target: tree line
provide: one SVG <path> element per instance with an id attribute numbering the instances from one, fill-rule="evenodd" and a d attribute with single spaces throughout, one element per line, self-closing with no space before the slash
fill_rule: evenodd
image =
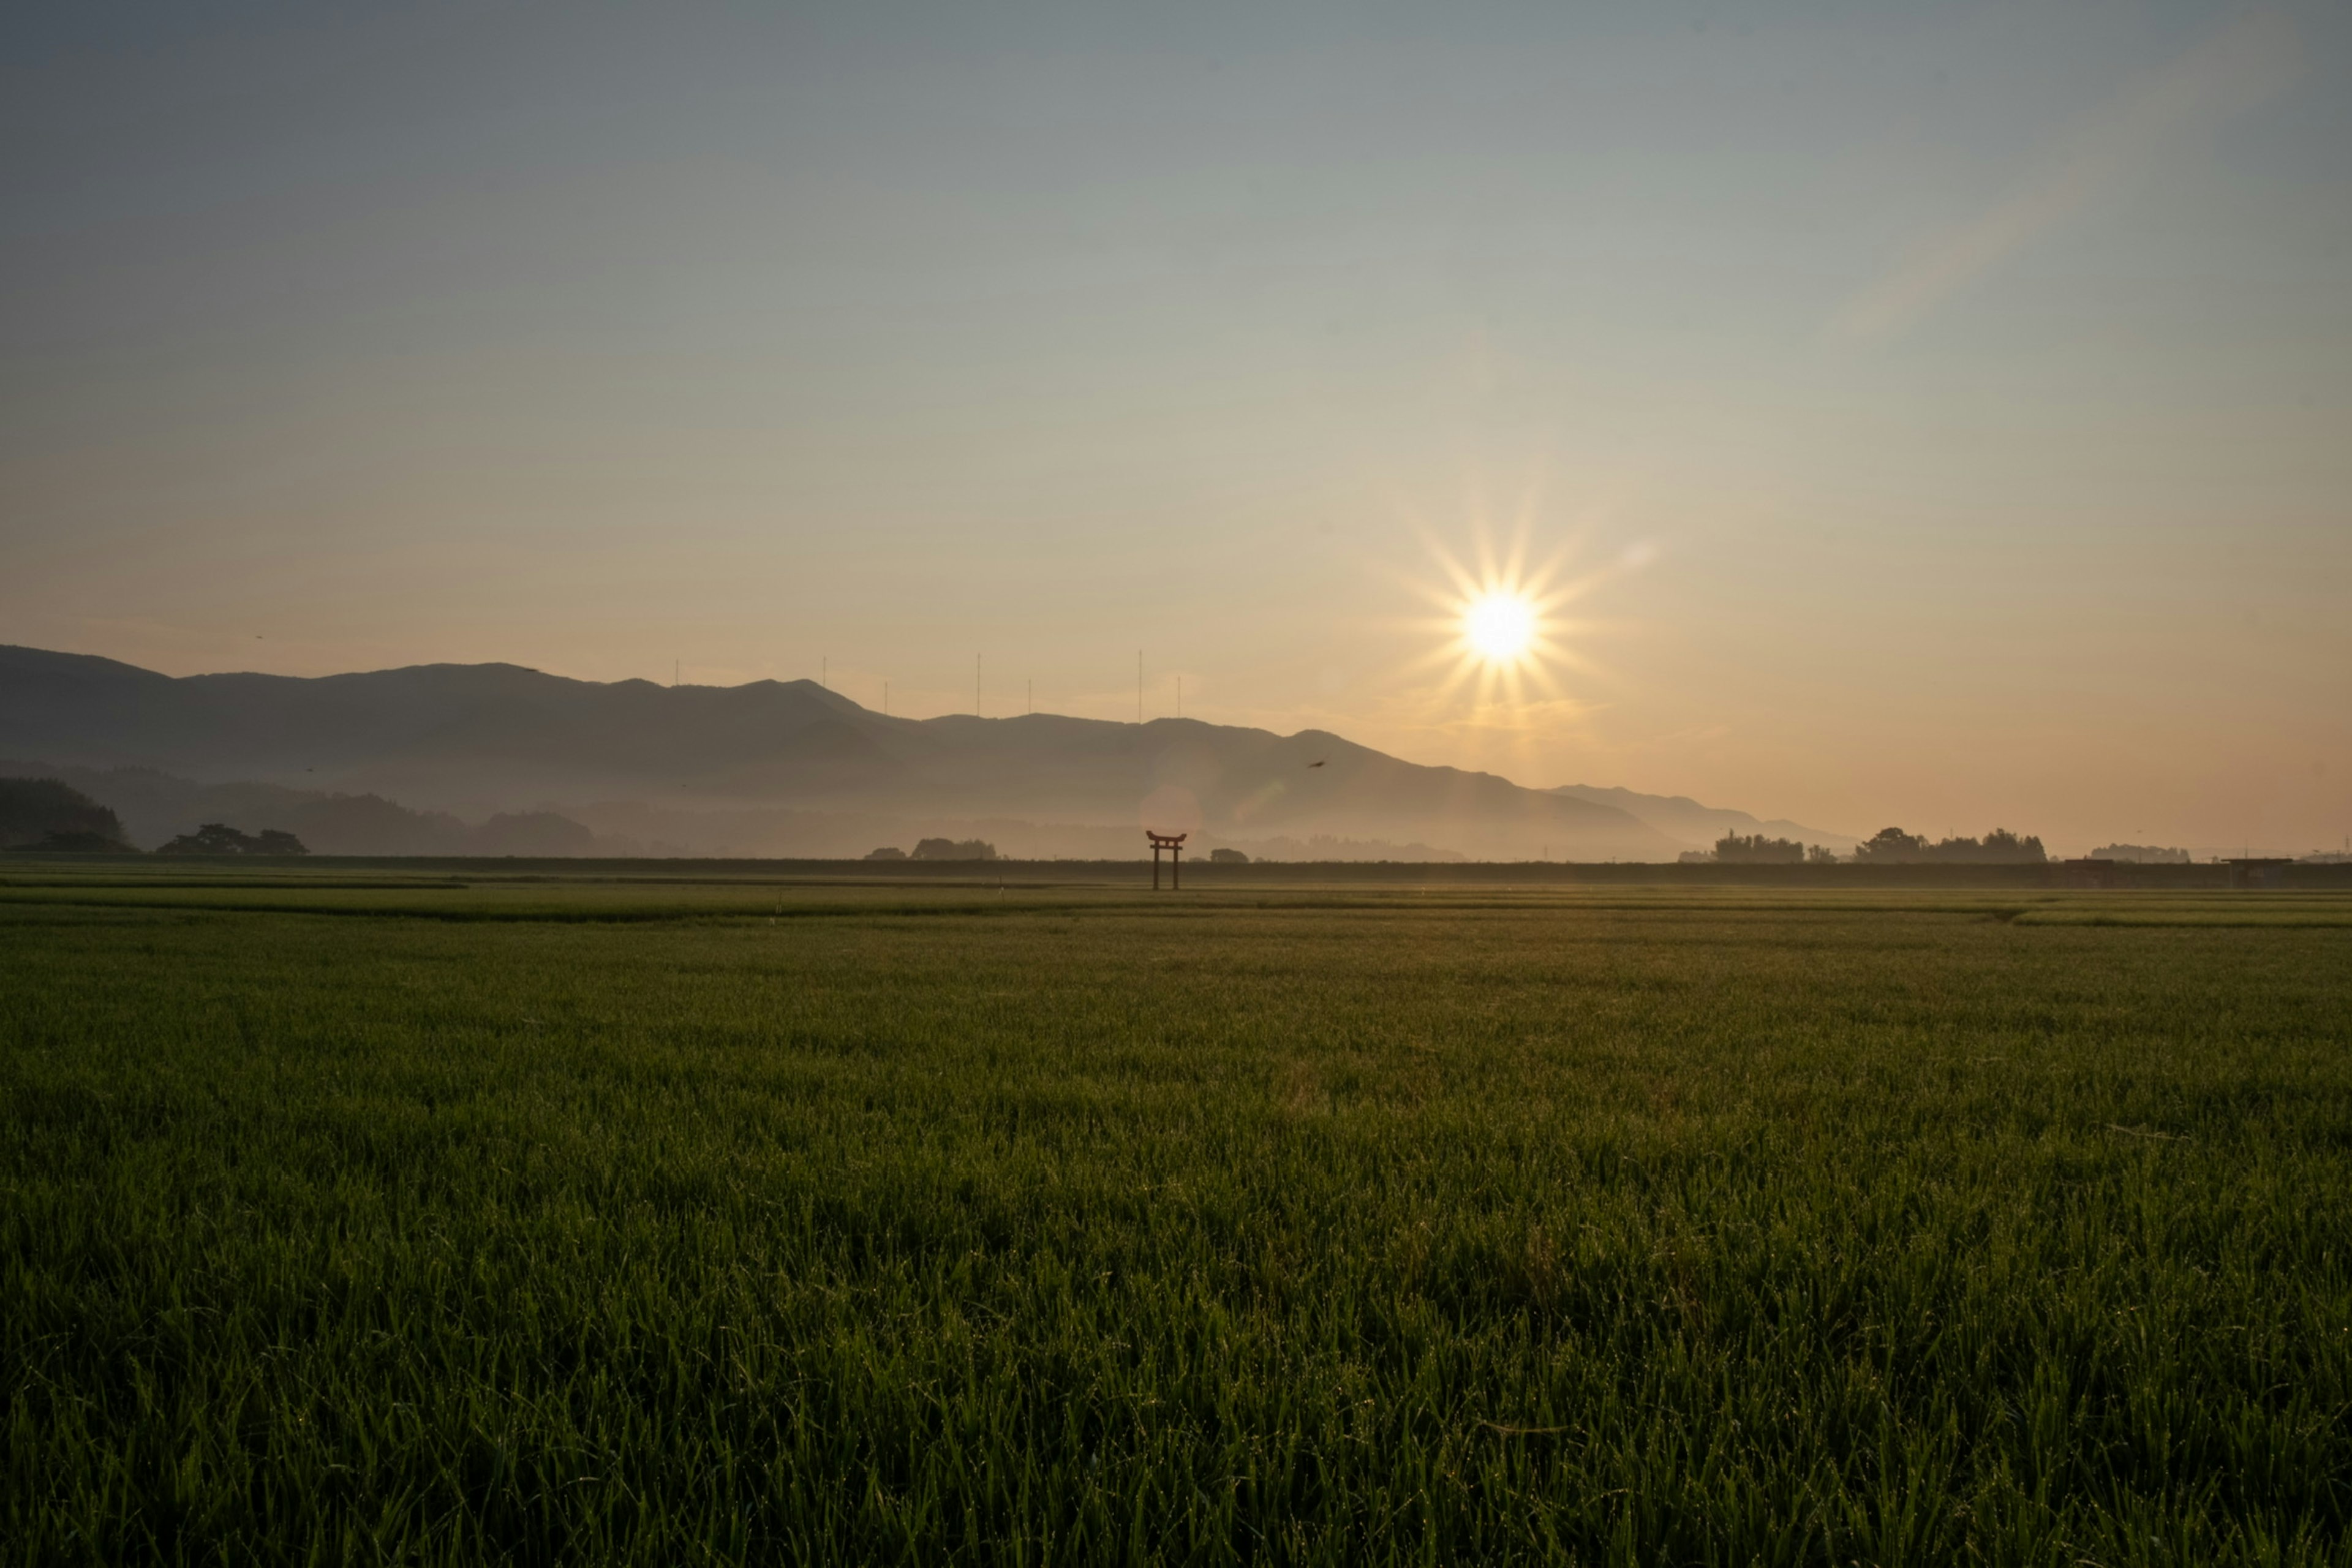
<path id="1" fill-rule="evenodd" d="M 1858 845 L 1851 856 L 1841 856 L 1827 847 L 1761 835 L 1727 835 L 1717 841 L 1713 857 L 1717 863 L 1744 864 L 1852 863 L 1856 864 L 2042 864 L 2049 858 L 2038 836 L 2021 835 L 1997 827 L 1981 837 L 1949 837 L 1936 841 L 1890 826 Z"/>

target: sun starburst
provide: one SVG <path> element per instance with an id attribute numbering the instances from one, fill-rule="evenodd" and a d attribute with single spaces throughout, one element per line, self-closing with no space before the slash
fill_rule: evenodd
<path id="1" fill-rule="evenodd" d="M 1485 536 L 1478 538 L 1473 566 L 1431 539 L 1430 552 L 1442 574 L 1441 582 L 1416 581 L 1412 585 L 1439 613 L 1416 624 L 1424 634 L 1435 634 L 1436 645 L 1418 663 L 1441 675 L 1442 695 L 1450 700 L 1467 690 L 1480 708 L 1517 705 L 1535 696 L 1561 696 L 1561 674 L 1580 665 L 1570 641 L 1579 627 L 1564 613 L 1589 584 L 1566 574 L 1567 550 L 1530 567 L 1524 535 L 1500 554 Z"/>
<path id="2" fill-rule="evenodd" d="M 1393 724 L 1466 743 L 1480 759 L 1507 763 L 1505 753 L 1557 745 L 1566 731 L 1581 729 L 1623 681 L 1595 652 L 1630 624 L 1593 615 L 1608 586 L 1655 559 L 1654 545 L 1623 538 L 1632 500 L 1622 484 L 1612 484 L 1564 505 L 1538 474 L 1507 512 L 1491 510 L 1486 486 L 1474 479 L 1467 494 L 1440 513 L 1396 495 L 1395 521 L 1420 542 L 1427 556 L 1419 570 L 1394 560 L 1375 563 L 1373 570 L 1427 607 L 1380 624 L 1412 647 L 1391 669 L 1387 710 Z"/>

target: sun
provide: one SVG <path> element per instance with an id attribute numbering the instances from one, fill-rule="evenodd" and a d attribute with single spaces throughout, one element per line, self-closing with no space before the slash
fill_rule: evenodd
<path id="1" fill-rule="evenodd" d="M 1461 615 L 1461 637 L 1466 651 L 1485 664 L 1495 667 L 1517 667 L 1534 653 L 1540 635 L 1540 611 L 1526 595 L 1506 589 L 1482 591 L 1464 604 Z"/>
<path id="2" fill-rule="evenodd" d="M 1615 564 L 1574 565 L 1583 542 L 1572 536 L 1559 540 L 1547 559 L 1529 561 L 1530 526 L 1525 523 L 1501 551 L 1485 528 L 1475 529 L 1467 562 L 1445 546 L 1432 529 L 1421 531 L 1437 576 L 1394 573 L 1398 583 L 1425 601 L 1436 615 L 1397 624 L 1433 639 L 1404 669 L 1436 677 L 1431 696 L 1443 708 L 1465 699 L 1476 723 L 1509 726 L 1538 706 L 1556 717 L 1580 708 L 1563 678 L 1596 679 L 1601 669 L 1585 649 L 1604 626 L 1575 610 L 1607 580 L 1641 563 L 1631 549 Z"/>

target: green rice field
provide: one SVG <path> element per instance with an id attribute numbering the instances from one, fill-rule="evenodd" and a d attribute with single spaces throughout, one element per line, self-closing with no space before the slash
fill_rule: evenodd
<path id="1" fill-rule="evenodd" d="M 0 876 L 0 1563 L 2352 1563 L 2352 894 L 1269 885 L 1153 895 L 1131 885 L 583 876 L 341 867 L 253 874 L 191 862 L 170 870 L 26 863 Z"/>

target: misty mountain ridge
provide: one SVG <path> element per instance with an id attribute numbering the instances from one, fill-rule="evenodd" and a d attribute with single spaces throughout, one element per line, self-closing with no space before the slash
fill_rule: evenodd
<path id="1" fill-rule="evenodd" d="M 986 840 L 1010 859 L 1127 859 L 1139 858 L 1133 830 L 1004 819 L 925 818 L 759 807 L 679 810 L 635 802 L 610 802 L 498 814 L 474 824 L 447 812 L 412 809 L 375 795 L 346 795 L 247 781 L 206 784 L 145 768 L 93 768 L 21 759 L 0 759 L 0 780 L 58 780 L 118 814 L 121 837 L 131 847 L 151 849 L 215 822 L 243 832 L 289 831 L 313 853 L 347 856 L 851 858 L 884 844 L 903 847 L 928 837 Z M 1204 834 L 1195 847 L 1239 847 L 1255 859 L 1284 861 L 1461 861 L 1460 853 L 1422 844 L 1319 837 L 1225 841 Z"/>
<path id="2" fill-rule="evenodd" d="M 1713 840 L 1673 830 L 1630 792 L 1538 791 L 1488 773 L 1412 764 L 1318 730 L 1289 734 L 1172 718 L 1133 723 L 1060 716 L 898 718 L 877 713 L 814 682 L 765 680 L 726 688 L 574 680 L 511 665 L 433 665 L 317 678 L 230 673 L 174 678 L 96 657 L 0 646 L 0 750 L 74 769 L 149 769 L 216 786 L 237 781 L 323 797 L 375 796 L 425 811 L 559 815 L 605 839 L 703 854 L 713 821 L 755 828 L 731 852 L 857 854 L 921 827 L 988 823 L 1032 828 L 1035 843 L 1006 853 L 1131 856 L 1143 820 L 1238 847 L 1349 843 L 1440 858 L 1666 860 Z M 1852 840 L 1794 829 L 1817 842 Z M 119 804 L 135 836 L 141 820 Z"/>

